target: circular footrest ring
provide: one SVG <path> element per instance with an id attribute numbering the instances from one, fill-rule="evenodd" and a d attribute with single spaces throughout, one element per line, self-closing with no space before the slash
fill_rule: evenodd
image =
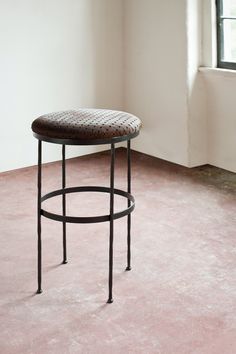
<path id="1" fill-rule="evenodd" d="M 105 222 L 110 221 L 111 217 L 110 215 L 95 216 L 89 217 L 80 217 L 64 216 L 57 214 L 49 212 L 41 208 L 41 215 L 47 218 L 57 221 L 69 223 L 94 223 Z M 56 196 L 70 194 L 68 193 L 85 192 L 101 192 L 110 194 L 111 190 L 109 187 L 91 186 L 83 186 L 79 187 L 73 187 L 62 189 L 56 190 L 45 195 L 41 198 L 41 202 Z M 114 189 L 114 194 L 127 198 L 130 202 L 131 205 L 126 209 L 119 212 L 113 214 L 113 220 L 121 218 L 130 214 L 134 209 L 135 205 L 135 201 L 133 196 L 129 193 L 119 189 Z"/>

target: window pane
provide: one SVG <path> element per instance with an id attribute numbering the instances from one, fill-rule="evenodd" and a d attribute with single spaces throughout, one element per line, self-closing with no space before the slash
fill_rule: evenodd
<path id="1" fill-rule="evenodd" d="M 236 0 L 224 0 L 222 1 L 223 3 L 223 16 L 236 16 Z"/>
<path id="2" fill-rule="evenodd" d="M 223 52 L 223 56 L 222 60 L 224 61 L 231 62 L 236 62 L 236 20 L 224 20 L 223 23 L 223 29 L 224 37 L 223 41 L 224 45 Z"/>

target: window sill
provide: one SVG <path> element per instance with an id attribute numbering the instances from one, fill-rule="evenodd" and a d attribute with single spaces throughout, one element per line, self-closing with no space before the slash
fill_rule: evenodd
<path id="1" fill-rule="evenodd" d="M 212 75 L 216 76 L 216 75 L 221 77 L 236 78 L 236 70 L 224 69 L 220 68 L 204 67 L 199 67 L 199 72 L 200 72 L 207 75 Z"/>

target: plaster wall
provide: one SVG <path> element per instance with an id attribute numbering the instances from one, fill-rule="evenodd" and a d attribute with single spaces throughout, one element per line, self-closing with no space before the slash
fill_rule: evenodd
<path id="1" fill-rule="evenodd" d="M 146 0 L 126 0 L 124 10 L 125 15 L 124 30 L 125 36 L 124 41 L 125 63 L 124 68 L 125 72 L 124 83 L 125 99 L 124 104 L 125 110 L 133 112 L 143 119 L 143 127 L 141 135 L 132 145 L 135 149 L 151 155 L 184 165 L 188 165 L 188 118 L 187 95 L 187 74 L 186 70 L 187 62 L 186 21 L 186 4 L 184 0 L 176 1 Z"/>
<path id="2" fill-rule="evenodd" d="M 0 2 L 0 95 L 1 99 L 0 110 L 1 129 L 0 134 L 0 172 L 36 164 L 37 158 L 37 144 L 31 133 L 31 123 L 33 119 L 45 113 L 82 107 L 102 107 L 118 109 L 123 108 L 123 4 L 122 0 L 25 0 L 9 0 Z M 48 144 L 44 154 L 44 162 L 60 159 L 61 148 L 56 145 Z M 67 158 L 96 151 L 98 147 L 86 148 L 74 148 L 67 148 Z"/>

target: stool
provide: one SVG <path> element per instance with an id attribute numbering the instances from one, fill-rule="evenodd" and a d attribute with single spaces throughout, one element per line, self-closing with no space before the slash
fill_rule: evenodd
<path id="1" fill-rule="evenodd" d="M 38 139 L 38 191 L 37 214 L 38 254 L 38 288 L 37 293 L 41 293 L 42 289 L 41 285 L 42 279 L 42 257 L 41 234 L 41 216 L 57 221 L 62 222 L 63 240 L 63 264 L 67 264 L 66 231 L 66 223 L 90 223 L 109 222 L 110 227 L 109 246 L 109 259 L 108 304 L 113 302 L 112 294 L 113 276 L 113 228 L 114 220 L 127 216 L 127 271 L 131 270 L 131 213 L 134 209 L 135 205 L 134 197 L 131 194 L 131 171 L 130 140 L 138 136 L 141 126 L 141 120 L 135 116 L 125 112 L 100 109 L 80 109 L 78 110 L 71 110 L 47 114 L 40 117 L 33 121 L 32 126 L 33 135 Z M 100 145 L 102 144 L 111 144 L 110 177 L 110 187 L 92 186 L 85 186 L 66 188 L 65 145 Z M 109 193 L 110 197 L 110 207 L 109 214 L 100 216 L 90 217 L 74 217 L 66 215 L 66 194 L 78 192 L 100 192 Z M 51 192 L 43 196 L 41 195 L 42 165 L 42 141 L 62 145 L 62 188 Z M 114 189 L 115 144 L 123 141 L 127 141 L 127 192 L 119 189 Z M 62 216 L 42 209 L 42 203 L 46 200 L 62 194 Z M 114 213 L 114 194 L 127 198 L 127 209 Z"/>

